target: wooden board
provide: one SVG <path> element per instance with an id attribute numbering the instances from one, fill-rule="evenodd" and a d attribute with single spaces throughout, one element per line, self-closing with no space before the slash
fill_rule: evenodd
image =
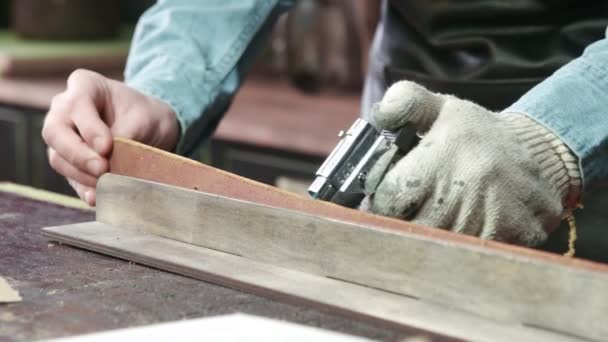
<path id="1" fill-rule="evenodd" d="M 188 318 L 216 316 L 230 312 L 244 312 L 370 338 L 376 341 L 400 341 L 422 333 L 419 329 L 388 326 L 379 323 L 357 320 L 315 306 L 292 305 L 284 301 L 226 288 L 190 277 L 186 277 L 99 254 L 48 240 L 43 234 L 42 227 L 95 220 L 95 216 L 89 212 L 71 209 L 0 191 L 0 273 L 23 297 L 22 303 L 0 304 L 0 341 L 38 341 L 67 336 L 166 322 Z M 441 341 L 436 334 L 425 333 L 431 341 Z M 160 251 L 151 251 L 161 258 Z"/>
<path id="2" fill-rule="evenodd" d="M 27 186 L 9 182 L 0 182 L 0 192 L 5 192 L 17 194 L 29 198 L 41 201 L 60 205 L 71 208 L 75 208 L 90 211 L 94 209 L 78 198 L 52 192 Z"/>
<path id="3" fill-rule="evenodd" d="M 337 220 L 365 225 L 385 230 L 411 233 L 422 238 L 440 241 L 447 244 L 457 244 L 474 250 L 480 248 L 524 256 L 536 260 L 604 272 L 608 272 L 608 266 L 597 263 L 536 250 L 477 238 L 439 229 L 430 228 L 404 221 L 371 214 L 298 195 L 199 163 L 195 161 L 127 139 L 116 138 L 109 168 L 112 173 L 218 195 L 227 197 Z"/>
<path id="4" fill-rule="evenodd" d="M 414 327 L 470 341 L 547 341 L 553 342 L 580 341 L 576 338 L 518 324 L 493 321 L 471 314 L 413 298 L 329 278 L 286 269 L 234 255 L 140 232 L 122 229 L 98 222 L 90 222 L 63 226 L 45 228 L 44 234 L 49 238 L 99 252 L 203 280 L 282 300 L 324 308 L 353 318 L 374 321 L 396 327 Z M 428 335 L 422 331 L 419 335 Z M 432 341 L 438 340 L 434 335 Z"/>
<path id="5" fill-rule="evenodd" d="M 107 174 L 100 179 L 98 186 L 97 221 L 125 229 L 143 232 L 229 253 L 268 264 L 349 282 L 413 297 L 498 320 L 536 326 L 569 334 L 604 340 L 608 338 L 608 327 L 602 321 L 608 310 L 608 266 L 579 262 L 557 263 L 547 258 L 534 258 L 507 250 L 489 248 L 437 238 L 414 232 L 379 229 L 364 224 L 350 223 L 308 214 L 130 178 Z"/>

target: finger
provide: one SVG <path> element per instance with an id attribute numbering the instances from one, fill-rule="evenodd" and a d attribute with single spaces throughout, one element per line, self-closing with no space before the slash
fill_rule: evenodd
<path id="1" fill-rule="evenodd" d="M 90 175 L 79 170 L 64 159 L 52 148 L 48 148 L 47 152 L 49 163 L 56 171 L 67 178 L 73 179 L 75 181 L 83 185 L 91 187 L 95 187 L 97 180 L 98 179 Z"/>
<path id="2" fill-rule="evenodd" d="M 373 198 L 372 211 L 382 215 L 405 219 L 414 217 L 417 211 L 421 208 L 432 193 L 431 183 L 433 176 L 429 169 L 416 155 L 414 150 L 404 157 L 387 173 L 382 181 L 379 185 Z"/>
<path id="3" fill-rule="evenodd" d="M 543 228 L 543 224 L 540 220 L 532 219 L 524 224 L 520 224 L 518 228 L 515 232 L 514 240 L 510 242 L 522 245 L 532 247 L 539 246 L 547 240 L 548 236 L 547 231 Z"/>
<path id="4" fill-rule="evenodd" d="M 370 170 L 367 175 L 365 179 L 365 192 L 368 194 L 373 194 L 377 188 L 381 181 L 384 176 L 391 165 L 390 165 L 395 155 L 398 151 L 398 147 L 395 145 L 393 145 L 378 159 L 374 165 Z"/>
<path id="5" fill-rule="evenodd" d="M 536 246 L 546 241 L 548 234 L 541 220 L 530 207 L 521 202 L 517 201 L 501 202 L 498 197 L 501 196 L 508 196 L 503 193 L 499 194 L 495 191 L 490 191 L 486 194 L 487 204 L 485 206 L 485 217 L 483 229 L 480 236 L 483 239 L 493 240 L 522 245 L 527 246 Z M 500 206 L 495 204 L 500 203 Z"/>
<path id="6" fill-rule="evenodd" d="M 94 188 L 86 188 L 84 198 L 85 201 L 88 205 L 93 207 L 96 206 L 96 189 Z"/>
<path id="7" fill-rule="evenodd" d="M 427 132 L 437 117 L 447 96 L 430 92 L 429 90 L 413 82 L 407 81 L 401 81 L 392 85 L 386 92 L 382 100 L 374 105 L 371 116 L 372 122 L 380 129 L 386 129 L 393 130 L 402 126 L 407 122 L 411 122 L 419 132 Z"/>
<path id="8" fill-rule="evenodd" d="M 86 172 L 95 177 L 103 173 L 107 167 L 105 161 L 99 156 L 109 153 L 111 139 L 108 140 L 109 128 L 103 128 L 98 109 L 102 109 L 104 87 L 101 81 L 103 77 L 94 73 L 81 70 L 77 70 L 69 76 L 67 90 L 62 94 L 54 98 L 49 112 L 46 118 L 42 132 L 43 137 L 47 144 L 64 160 L 81 171 Z M 97 139 L 98 134 L 105 138 L 105 142 Z"/>
<path id="9" fill-rule="evenodd" d="M 68 183 L 74 190 L 79 197 L 83 200 L 84 200 L 85 196 L 85 187 L 73 179 L 67 178 L 66 179 Z"/>
<path id="10" fill-rule="evenodd" d="M 453 213 L 451 222 L 447 223 L 444 227 L 455 232 L 468 235 L 487 238 L 484 234 L 486 226 L 486 211 L 492 211 L 494 208 L 486 208 L 486 204 L 484 198 L 484 193 L 480 192 L 476 192 L 477 195 L 473 197 L 467 196 L 467 198 L 460 198 L 459 204 L 458 208 L 455 208 Z"/>
<path id="11" fill-rule="evenodd" d="M 119 119 L 107 106 L 108 88 L 113 81 L 108 79 L 97 73 L 81 69 L 72 73 L 68 79 L 68 94 L 84 99 L 76 101 L 80 107 L 72 109 L 74 123 L 80 131 L 85 141 L 91 146 L 98 146 L 95 150 L 102 155 L 106 155 L 111 151 L 112 143 L 112 137 L 123 137 L 145 142 L 149 137 L 142 135 L 142 131 L 152 135 L 156 133 L 149 126 L 149 118 L 143 113 L 133 112 L 120 122 L 114 122 Z M 101 111 L 107 123 L 102 120 Z M 91 113 L 96 114 L 93 120 Z"/>
<path id="12" fill-rule="evenodd" d="M 466 186 L 463 181 L 447 179 L 434 186 L 433 193 L 416 214 L 412 221 L 416 223 L 432 227 L 451 230 L 470 235 L 478 236 L 481 230 L 481 226 L 479 222 L 475 222 L 480 215 L 483 219 L 483 213 L 479 212 L 482 207 L 471 205 L 467 202 L 468 196 Z"/>
<path id="13" fill-rule="evenodd" d="M 493 220 L 496 216 L 489 219 L 480 236 L 483 239 L 492 240 L 532 247 L 537 246 L 545 242 L 548 237 L 548 233 L 544 229 L 542 223 L 533 217 L 519 216 L 517 217 L 503 217 L 499 220 Z"/>
<path id="14" fill-rule="evenodd" d="M 90 206 L 95 206 L 96 199 L 95 188 L 85 186 L 74 180 L 69 178 L 67 178 L 68 183 L 76 192 L 78 196 Z"/>
<path id="15" fill-rule="evenodd" d="M 102 120 L 102 115 L 105 110 L 108 94 L 107 80 L 101 75 L 91 71 L 79 69 L 73 72 L 69 77 L 67 81 L 67 88 L 65 96 L 69 111 L 70 117 L 80 135 L 87 144 L 95 151 L 102 156 L 106 156 L 110 153 L 112 144 L 112 138 L 109 125 Z"/>
<path id="16" fill-rule="evenodd" d="M 80 136 L 76 133 L 73 123 L 63 121 L 59 115 L 54 115 L 50 112 L 44 124 L 42 134 L 45 141 L 60 157 L 76 168 L 93 176 L 97 177 L 106 172 L 108 167 L 107 161 L 103 158 L 84 142 Z"/>
<path id="17" fill-rule="evenodd" d="M 70 115 L 76 129 L 82 138 L 86 143 L 90 147 L 101 156 L 108 156 L 112 147 L 112 135 L 108 126 L 100 117 L 99 114 L 93 104 L 89 99 L 83 99 L 76 104 L 73 108 Z"/>
<path id="18" fill-rule="evenodd" d="M 359 205 L 357 209 L 361 211 L 370 212 L 372 212 L 373 195 L 366 195 Z"/>

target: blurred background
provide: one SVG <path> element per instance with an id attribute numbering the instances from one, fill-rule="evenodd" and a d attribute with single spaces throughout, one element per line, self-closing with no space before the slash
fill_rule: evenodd
<path id="1" fill-rule="evenodd" d="M 240 175 L 301 193 L 313 178 L 316 169 L 338 141 L 337 132 L 348 127 L 358 115 L 360 93 L 367 63 L 367 53 L 378 18 L 379 0 L 300 0 L 294 9 L 279 19 L 271 39 L 260 55 L 243 87 L 212 139 L 199 148 L 191 157 Z M 135 23 L 144 11 L 156 1 L 145 0 L 0 0 L 0 181 L 8 181 L 73 195 L 65 180 L 54 172 L 48 165 L 45 146 L 40 136 L 43 119 L 53 96 L 64 89 L 66 76 L 77 68 L 87 68 L 116 79 L 121 79 Z"/>

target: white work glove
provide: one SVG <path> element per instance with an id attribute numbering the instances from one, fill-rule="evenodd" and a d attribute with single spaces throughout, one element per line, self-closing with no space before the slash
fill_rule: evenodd
<path id="1" fill-rule="evenodd" d="M 535 246 L 545 241 L 549 233 L 557 227 L 564 209 L 577 203 L 580 193 L 581 183 L 577 160 L 566 146 L 549 130 L 524 115 L 512 113 L 493 113 L 478 105 L 449 95 L 435 94 L 412 82 L 403 81 L 393 85 L 373 108 L 372 123 L 379 129 L 395 130 L 409 121 L 425 136 L 416 147 L 398 161 L 383 177 L 374 195 L 363 200 L 361 208 L 383 215 L 405 219 L 428 226 L 441 228 L 489 239 L 531 246 Z M 391 159 L 391 150 L 370 171 L 368 182 L 376 184 L 387 164 Z"/>

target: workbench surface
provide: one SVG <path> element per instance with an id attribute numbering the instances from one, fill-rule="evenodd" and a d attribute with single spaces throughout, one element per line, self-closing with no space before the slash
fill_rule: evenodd
<path id="1" fill-rule="evenodd" d="M 0 274 L 24 297 L 22 302 L 0 305 L 0 341 L 20 341 L 59 337 L 162 322 L 239 312 L 285 320 L 380 340 L 395 341 L 411 336 L 427 335 L 433 341 L 445 338 L 416 330 L 383 326 L 379 323 L 362 322 L 307 308 L 279 302 L 98 254 L 47 241 L 42 235 L 41 227 L 94 220 L 94 212 L 66 207 L 51 203 L 34 200 L 24 196 L 0 191 Z"/>

